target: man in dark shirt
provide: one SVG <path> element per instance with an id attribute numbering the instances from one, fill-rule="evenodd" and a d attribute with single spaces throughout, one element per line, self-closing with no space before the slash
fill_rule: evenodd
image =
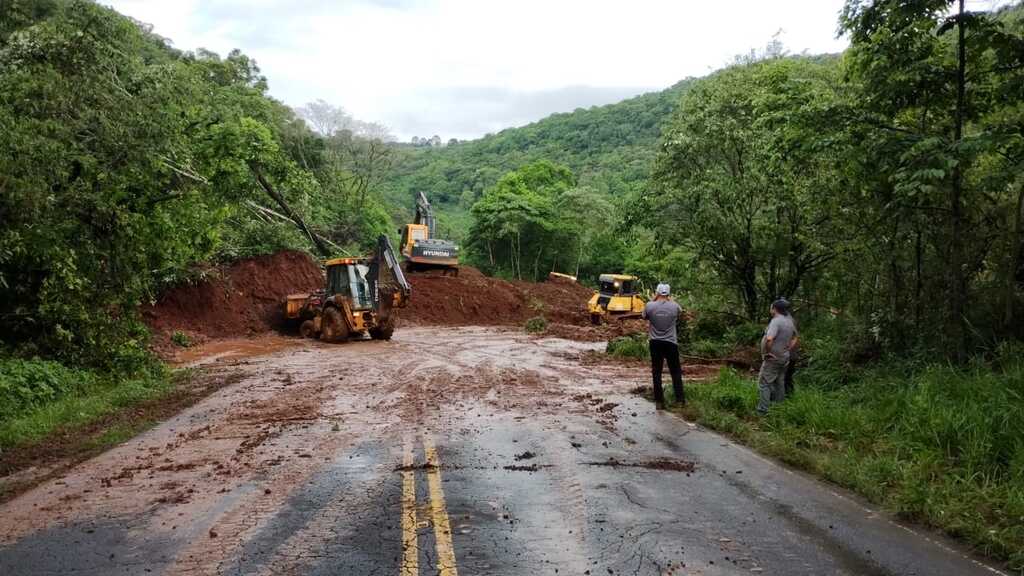
<path id="1" fill-rule="evenodd" d="M 675 401 L 681 404 L 686 404 L 680 362 L 676 327 L 681 308 L 678 304 L 670 299 L 670 286 L 666 284 L 658 284 L 655 299 L 645 305 L 643 316 L 649 323 L 649 345 L 652 364 L 652 373 L 656 408 L 664 409 L 665 401 L 662 380 L 662 370 L 666 360 L 671 375 Z"/>

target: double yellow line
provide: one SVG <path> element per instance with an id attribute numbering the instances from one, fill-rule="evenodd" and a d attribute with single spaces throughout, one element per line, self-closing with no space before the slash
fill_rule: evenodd
<path id="1" fill-rule="evenodd" d="M 429 498 L 429 514 L 434 530 L 438 572 L 440 576 L 458 576 L 451 536 L 451 524 L 446 509 L 444 494 L 441 482 L 440 463 L 433 439 L 428 433 L 423 438 Z M 418 576 L 419 556 L 414 444 L 412 436 L 406 436 L 403 442 L 402 493 L 402 536 L 403 558 L 400 572 L 400 576 Z"/>

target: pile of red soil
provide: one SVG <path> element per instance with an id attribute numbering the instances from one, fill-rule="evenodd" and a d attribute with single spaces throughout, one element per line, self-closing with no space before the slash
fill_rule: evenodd
<path id="1" fill-rule="evenodd" d="M 543 316 L 549 321 L 561 324 L 584 325 L 590 321 L 585 306 L 593 291 L 569 280 L 552 280 L 541 283 L 516 281 L 512 282 L 485 276 L 477 269 L 461 265 L 458 276 L 446 276 L 438 272 L 407 274 L 412 290 L 411 305 L 400 313 L 401 323 L 409 325 L 522 325 L 529 318 Z"/>
<path id="2" fill-rule="evenodd" d="M 176 331 L 181 331 L 194 339 L 242 336 L 270 331 L 281 327 L 284 320 L 284 303 L 288 294 L 311 291 L 322 287 L 324 283 L 323 274 L 318 264 L 305 253 L 287 251 L 244 260 L 218 269 L 205 280 L 195 283 L 180 285 L 165 292 L 155 304 L 141 309 L 144 319 L 159 341 Z"/>
<path id="3" fill-rule="evenodd" d="M 318 263 L 304 253 L 282 252 L 245 260 L 219 269 L 204 281 L 177 286 L 164 293 L 155 305 L 144 307 L 141 313 L 155 336 L 154 345 L 157 349 L 172 348 L 170 336 L 180 330 L 194 341 L 216 338 L 246 336 L 284 328 L 284 303 L 288 294 L 313 291 L 324 286 L 323 273 Z M 485 276 L 475 268 L 462 265 L 458 276 L 445 276 L 440 271 L 407 274 L 412 288 L 411 304 L 399 313 L 401 323 L 407 325 L 522 325 L 532 317 L 543 316 L 549 324 L 549 335 L 597 341 L 618 335 L 624 328 L 617 324 L 601 327 L 590 327 L 586 305 L 593 291 L 568 279 L 554 279 L 539 283 L 503 280 Z"/>

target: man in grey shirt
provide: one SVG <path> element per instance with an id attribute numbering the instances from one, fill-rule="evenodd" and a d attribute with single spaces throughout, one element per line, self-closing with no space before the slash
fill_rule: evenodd
<path id="1" fill-rule="evenodd" d="M 676 327 L 681 308 L 678 304 L 670 299 L 670 285 L 662 283 L 657 286 L 655 299 L 645 305 L 643 316 L 649 323 L 649 345 L 652 367 L 655 402 L 658 409 L 663 409 L 665 405 L 664 391 L 662 385 L 662 370 L 666 360 L 671 374 L 675 401 L 685 405 L 685 399 L 680 362 Z"/>
<path id="2" fill-rule="evenodd" d="M 789 312 L 789 302 L 784 299 L 780 299 L 772 304 L 771 311 L 772 318 L 761 341 L 762 364 L 759 375 L 759 399 L 757 410 L 760 415 L 766 415 L 771 403 L 781 401 L 785 398 L 784 378 L 792 350 L 798 342 L 797 330 Z"/>

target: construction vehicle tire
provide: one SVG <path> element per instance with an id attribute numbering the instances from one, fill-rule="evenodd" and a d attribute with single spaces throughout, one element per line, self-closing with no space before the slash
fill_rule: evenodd
<path id="1" fill-rule="evenodd" d="M 602 318 L 600 314 L 599 314 L 594 313 L 590 314 L 590 320 L 593 325 L 600 325 L 602 322 Z"/>
<path id="2" fill-rule="evenodd" d="M 306 320 L 300 325 L 299 332 L 300 336 L 304 338 L 316 338 L 315 325 L 314 320 Z"/>
<path id="3" fill-rule="evenodd" d="M 349 330 L 347 324 L 340 311 L 335 307 L 329 307 L 324 311 L 322 321 L 320 339 L 325 342 L 338 342 L 343 341 L 349 337 Z"/>
<path id="4" fill-rule="evenodd" d="M 369 331 L 372 338 L 376 340 L 389 340 L 391 339 L 395 329 L 395 321 L 394 316 L 390 317 L 380 325 L 370 329 Z"/>

